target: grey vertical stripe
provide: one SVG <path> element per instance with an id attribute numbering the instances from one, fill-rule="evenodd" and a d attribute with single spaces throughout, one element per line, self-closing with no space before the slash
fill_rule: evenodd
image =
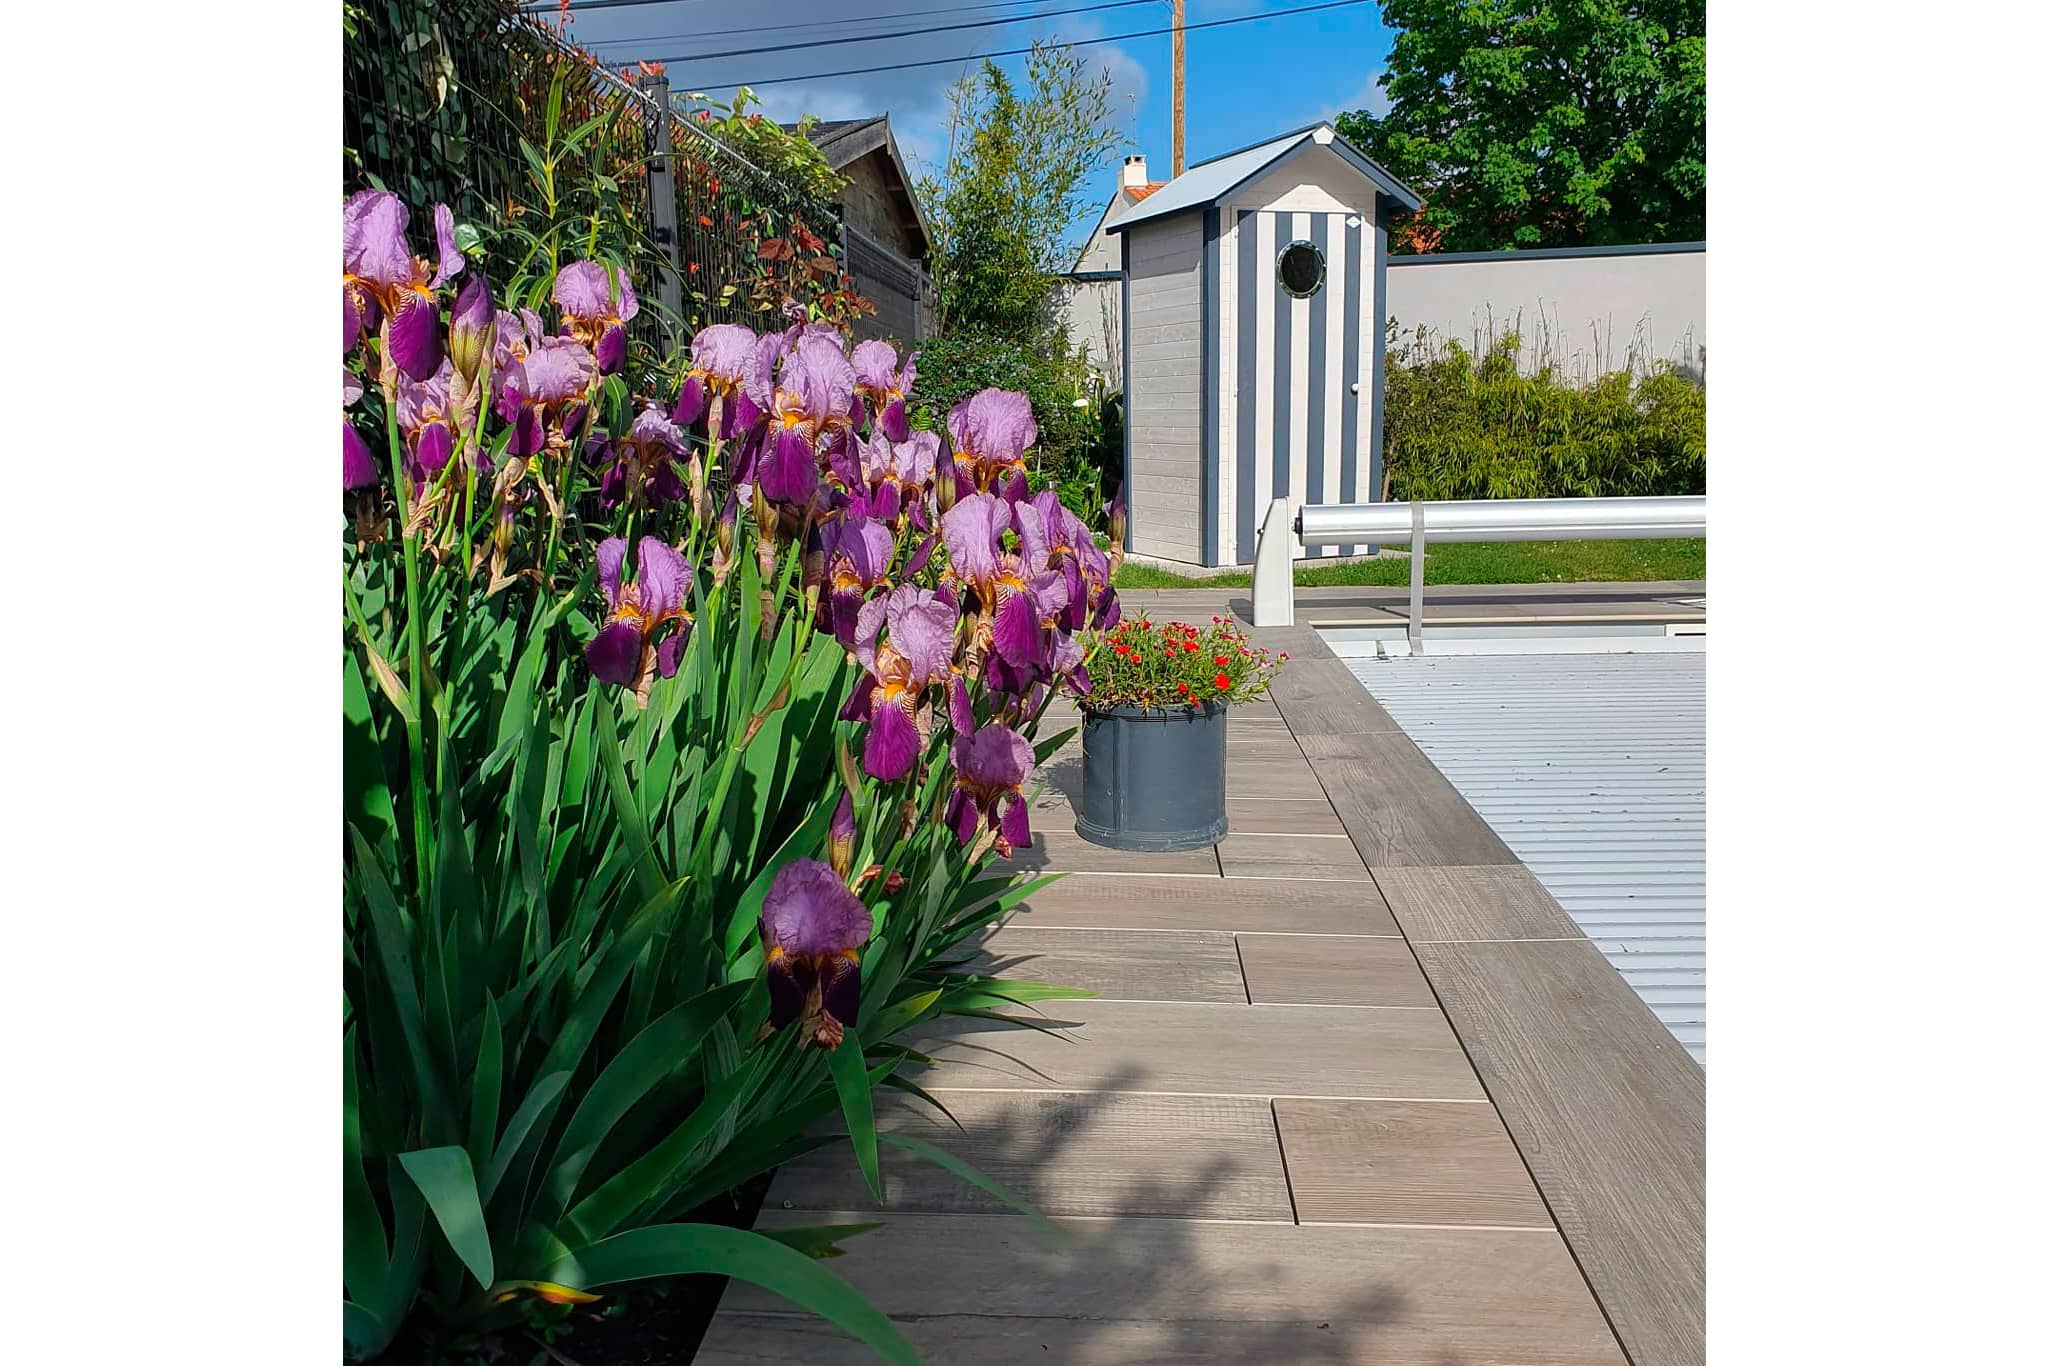
<path id="1" fill-rule="evenodd" d="M 1214 567 L 1220 562 L 1220 501 L 1221 443 L 1220 436 L 1221 376 L 1220 313 L 1221 209 L 1212 207 L 1204 211 L 1200 301 L 1203 319 L 1201 372 L 1203 377 L 1200 482 L 1202 564 Z"/>
<path id="2" fill-rule="evenodd" d="M 1281 500 L 1290 496 L 1291 463 L 1289 445 L 1293 350 L 1292 298 L 1280 286 L 1277 271 L 1277 259 L 1292 239 L 1292 214 L 1278 214 L 1275 223 L 1275 261 L 1258 262 L 1265 288 L 1273 292 L 1274 308 L 1272 379 L 1274 397 L 1273 410 L 1273 497 Z"/>
<path id="3" fill-rule="evenodd" d="M 1343 235 L 1347 290 L 1344 302 L 1342 368 L 1340 374 L 1342 411 L 1341 434 L 1340 501 L 1348 504 L 1358 501 L 1358 423 L 1362 389 L 1359 356 L 1361 312 L 1360 303 L 1368 263 L 1362 248 L 1362 223 L 1347 223 Z M 1339 554 L 1349 555 L 1357 553 L 1356 545 L 1339 546 Z"/>
<path id="4" fill-rule="evenodd" d="M 1256 291 L 1259 274 L 1256 268 L 1257 228 L 1254 211 L 1239 211 L 1237 219 L 1238 269 L 1238 299 L 1236 333 L 1237 359 L 1237 421 L 1236 456 L 1237 562 L 1247 564 L 1255 559 L 1255 496 L 1257 357 L 1260 349 L 1257 331 Z"/>
<path id="5" fill-rule="evenodd" d="M 1372 357 L 1369 488 L 1366 497 L 1367 502 L 1380 499 L 1383 462 L 1385 366 L 1387 238 L 1384 222 L 1393 205 L 1391 200 L 1383 196 L 1378 201 L 1374 234 L 1374 324 L 1371 343 Z"/>
<path id="6" fill-rule="evenodd" d="M 1325 414 L 1327 379 L 1327 338 L 1329 292 L 1326 281 L 1309 299 L 1307 363 L 1309 381 L 1307 393 L 1306 436 L 1308 446 L 1306 472 L 1307 487 L 1301 492 L 1304 503 L 1320 500 L 1324 465 Z M 1328 226 L 1330 214 L 1316 214 L 1311 217 L 1310 239 L 1327 264 L 1329 244 Z M 1327 553 L 1322 546 L 1309 548 L 1309 556 L 1322 557 Z"/>
<path id="7" fill-rule="evenodd" d="M 1131 383 L 1132 375 L 1131 358 L 1134 328 L 1131 305 L 1131 235 L 1120 233 L 1122 278 L 1121 283 L 1123 402 L 1124 409 L 1122 496 L 1127 512 L 1123 550 L 1129 551 L 1135 530 L 1135 491 L 1132 484 L 1133 435 L 1136 413 Z"/>

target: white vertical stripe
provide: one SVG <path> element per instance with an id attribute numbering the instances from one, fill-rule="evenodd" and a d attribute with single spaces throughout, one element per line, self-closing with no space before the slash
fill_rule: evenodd
<path id="1" fill-rule="evenodd" d="M 1311 491 L 1311 502 L 1340 502 L 1343 453 L 1343 291 L 1346 287 L 1346 264 L 1343 260 L 1343 216 L 1340 212 L 1323 215 L 1323 237 L 1327 242 L 1323 264 L 1323 373 L 1309 377 L 1310 385 L 1323 385 L 1323 477 Z M 1335 555 L 1338 547 L 1319 545 L 1316 555 Z"/>
<path id="2" fill-rule="evenodd" d="M 1256 444 L 1254 517 L 1262 524 L 1265 512 L 1273 497 L 1273 460 L 1272 441 L 1275 396 L 1273 380 L 1274 336 L 1274 290 L 1268 286 L 1255 289 L 1257 313 L 1254 341 L 1256 348 L 1258 385 L 1254 427 Z M 1275 234 L 1277 214 L 1261 212 L 1254 215 L 1257 232 L 1257 250 L 1255 258 L 1262 268 L 1276 256 Z"/>
<path id="3" fill-rule="evenodd" d="M 1365 503 L 1378 501 L 1381 491 L 1372 481 L 1371 458 L 1372 433 L 1381 416 L 1376 405 L 1372 380 L 1374 348 L 1382 343 L 1374 329 L 1376 273 L 1374 267 L 1375 233 L 1371 214 L 1362 214 L 1357 288 L 1360 300 L 1358 366 L 1356 379 L 1359 385 L 1356 449 L 1348 455 L 1356 464 L 1356 486 L 1358 502 Z"/>
<path id="4" fill-rule="evenodd" d="M 1319 378 L 1325 384 L 1322 483 L 1316 500 L 1327 505 L 1341 502 L 1343 463 L 1348 457 L 1342 446 L 1344 404 L 1348 398 L 1349 377 L 1343 373 L 1345 299 L 1350 283 L 1351 264 L 1346 257 L 1345 214 L 1333 214 L 1326 217 L 1328 245 L 1326 290 L 1328 296 L 1325 320 L 1325 374 Z"/>
<path id="5" fill-rule="evenodd" d="M 1304 503 L 1313 501 L 1307 488 L 1307 419 L 1309 375 L 1309 301 L 1306 297 L 1289 299 L 1290 357 L 1290 392 L 1288 396 L 1288 448 L 1285 454 L 1289 467 L 1290 513 L 1297 512 Z M 1310 215 L 1298 212 L 1291 215 L 1290 240 L 1308 240 L 1311 234 Z"/>
<path id="6" fill-rule="evenodd" d="M 1208 305 L 1219 310 L 1218 353 L 1210 362 L 1218 367 L 1218 449 L 1209 468 L 1218 472 L 1219 560 L 1224 564 L 1236 563 L 1236 453 L 1238 372 L 1236 342 L 1236 255 L 1238 250 L 1234 209 L 1226 206 L 1222 211 L 1216 291 Z"/>

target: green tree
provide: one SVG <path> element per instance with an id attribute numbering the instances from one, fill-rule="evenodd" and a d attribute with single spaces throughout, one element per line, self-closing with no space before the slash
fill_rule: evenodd
<path id="1" fill-rule="evenodd" d="M 1703 239 L 1705 235 L 1705 79 L 1704 0 L 1383 0 L 1382 19 L 1399 30 L 1380 83 L 1392 102 L 1388 114 L 1354 111 L 1338 118 L 1338 131 L 1416 188 L 1426 210 L 1396 233 L 1396 250 L 1487 250 Z"/>
<path id="2" fill-rule="evenodd" d="M 1016 344 L 1042 344 L 1052 333 L 1056 279 L 1072 255 L 1071 237 L 1089 205 L 1085 199 L 1088 180 L 1112 160 L 1123 139 L 1111 122 L 1110 79 L 1105 71 L 1091 75 L 1073 51 L 1037 44 L 1027 59 L 1021 87 L 991 61 L 948 90 L 951 112 L 948 157 L 938 174 L 921 180 L 918 192 L 931 217 L 935 238 L 929 262 L 938 299 L 941 331 L 978 333 Z"/>

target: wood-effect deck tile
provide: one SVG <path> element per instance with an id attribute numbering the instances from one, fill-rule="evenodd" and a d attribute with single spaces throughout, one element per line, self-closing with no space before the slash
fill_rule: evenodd
<path id="1" fill-rule="evenodd" d="M 1245 934 L 1236 937 L 1245 985 L 1253 1002 L 1436 1008 L 1436 999 L 1405 941 L 1398 939 L 1333 939 L 1316 936 Z"/>
<path id="2" fill-rule="evenodd" d="M 877 1127 L 922 1139 L 952 1154 L 1049 1215 L 1134 1216 L 1292 1221 L 1293 1211 L 1269 1103 L 1259 1098 L 954 1092 L 941 1097 L 961 1128 L 922 1102 L 900 1093 L 876 1094 Z M 806 1155 L 780 1168 L 767 1198 L 766 1208 L 845 1209 L 1003 1214 L 1009 1206 L 943 1168 L 885 1144 L 880 1151 L 886 1206 L 875 1205 L 849 1149 L 841 1143 Z"/>
<path id="3" fill-rule="evenodd" d="M 1281 1098 L 1273 1103 L 1297 1215 L 1304 1222 L 1388 1223 L 1549 1228 L 1551 1222 L 1540 1195 L 1493 1106 L 1397 1101 L 1331 1101 Z"/>
<path id="4" fill-rule="evenodd" d="M 1405 734 L 1301 736 L 1302 748 L 1364 862 L 1370 866 L 1437 866 L 1517 863 L 1516 856 Z"/>
<path id="5" fill-rule="evenodd" d="M 1213 931 L 1130 931 L 1040 928 L 1014 923 L 983 933 L 973 946 L 980 950 L 970 968 L 974 971 L 1089 990 L 1109 999 L 1246 1003 L 1246 991 L 1233 938 L 1229 933 Z"/>
<path id="6" fill-rule="evenodd" d="M 1482 1099 L 1485 1094 L 1444 1018 L 1438 1012 L 1406 1009 L 1067 1000 L 1041 1003 L 1047 1019 L 1064 1027 L 1052 1032 L 968 1018 L 944 1018 L 915 1028 L 904 1041 L 935 1058 L 941 1065 L 914 1078 L 936 1093 L 951 1088 L 1451 1099 Z"/>
<path id="7" fill-rule="evenodd" d="M 1416 952 L 1571 1248 L 1637 1366 L 1695 1366 L 1704 1361 L 1704 1083 L 1701 1069 L 1588 940 L 1554 942 L 1417 944 Z"/>
<path id="8" fill-rule="evenodd" d="M 1416 943 L 1438 941 L 1584 938 L 1583 933 L 1534 874 L 1520 863 L 1466 867 L 1399 867 L 1385 864 L 1375 868 L 1375 878 L 1408 937 Z"/>
<path id="9" fill-rule="evenodd" d="M 1370 874 L 1350 840 L 1326 835 L 1292 835 L 1239 833 L 1232 830 L 1216 848 L 1225 878 L 1283 877 L 1315 880 L 1370 881 Z"/>
<path id="10" fill-rule="evenodd" d="M 1163 1219 L 1074 1221 L 1064 1241 L 1008 1216 L 905 1214 L 849 1241 L 831 1268 L 892 1317 L 923 1355 L 934 1362 L 987 1364 L 1238 1363 L 1358 1362 L 1384 1366 L 1624 1366 L 1624 1358 L 1555 1232 L 1190 1223 Z M 733 1281 L 697 1361 L 708 1366 L 745 1362 L 866 1363 L 868 1349 L 770 1293 Z M 774 1211 L 762 1225 L 820 1223 L 816 1212 Z"/>
<path id="11" fill-rule="evenodd" d="M 1225 880 L 1184 877 L 1133 877 L 1110 874 L 1078 874 L 1061 879 L 1027 896 L 1006 923 L 1020 926 L 1158 930 L 1229 930 L 1331 935 L 1399 936 L 1400 931 L 1374 883 L 1294 879 Z"/>

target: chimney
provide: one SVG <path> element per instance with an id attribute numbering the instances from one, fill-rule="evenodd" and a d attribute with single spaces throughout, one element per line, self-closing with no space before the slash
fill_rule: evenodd
<path id="1" fill-rule="evenodd" d="M 1142 187 L 1148 183 L 1146 160 L 1143 155 L 1126 156 L 1121 172 L 1120 189 L 1127 190 Z"/>

